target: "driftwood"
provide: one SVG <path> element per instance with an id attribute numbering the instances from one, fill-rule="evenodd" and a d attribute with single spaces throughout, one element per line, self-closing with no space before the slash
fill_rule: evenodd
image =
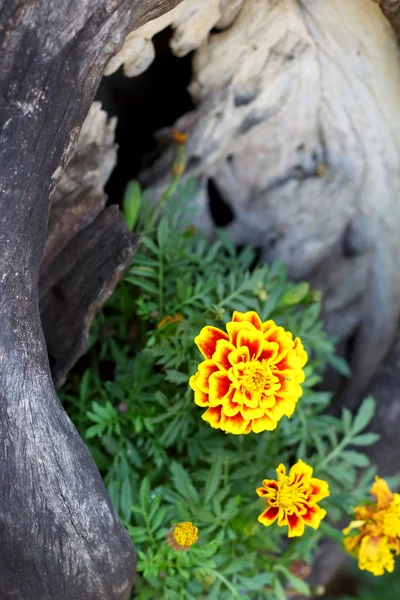
<path id="1" fill-rule="evenodd" d="M 388 20 L 391 24 L 399 40 L 400 38 L 400 0 L 373 0 L 380 5 L 384 14 Z"/>
<path id="2" fill-rule="evenodd" d="M 54 383 L 58 388 L 64 381 L 66 375 L 81 355 L 86 351 L 90 326 L 97 311 L 112 292 L 126 268 L 130 264 L 137 241 L 129 232 L 119 211 L 114 207 L 105 209 L 106 197 L 103 187 L 116 163 L 116 146 L 114 142 L 115 119 L 107 120 L 107 114 L 100 109 L 100 104 L 96 102 L 92 107 L 83 125 L 75 152 L 60 180 L 53 195 L 46 242 L 41 265 L 39 284 L 39 299 L 41 319 Z"/>
<path id="3" fill-rule="evenodd" d="M 0 438 L 2 460 L 0 470 L 0 598 L 36 599 L 108 600 L 129 598 L 134 572 L 134 552 L 130 541 L 111 504 L 99 474 L 86 448 L 64 411 L 54 391 L 38 309 L 38 276 L 45 240 L 51 195 L 74 149 L 81 125 L 88 111 L 105 65 L 129 31 L 179 4 L 179 0 L 24 0 L 0 0 L 0 199 L 1 203 L 0 232 Z M 98 230 L 107 235 L 110 211 L 100 214 L 101 224 Z M 89 230 L 78 233 L 78 240 L 82 247 L 89 234 Z M 66 265 L 63 256 L 66 246 L 56 259 L 61 270 Z M 105 263 L 91 263 L 102 272 Z M 94 292 L 86 289 L 88 302 Z"/>
<path id="4" fill-rule="evenodd" d="M 325 0 L 298 2 L 283 0 L 245 0 L 228 29 L 210 32 L 204 44 L 205 31 L 199 23 L 209 26 L 208 11 L 215 9 L 215 0 L 196 3 L 196 12 L 185 20 L 184 5 L 178 8 L 172 25 L 179 33 L 178 40 L 191 40 L 191 48 L 198 44 L 193 61 L 193 79 L 189 89 L 197 109 L 179 118 L 174 127 L 189 133 L 186 177 L 198 177 L 197 205 L 199 209 L 198 223 L 212 236 L 214 228 L 210 204 L 215 196 L 230 207 L 234 220 L 225 228 L 237 244 L 252 243 L 259 247 L 264 260 L 284 259 L 292 279 L 307 280 L 324 294 L 324 319 L 328 333 L 341 337 L 344 356 L 350 360 L 353 376 L 349 382 L 335 381 L 335 390 L 342 388 L 341 401 L 355 407 L 394 340 L 400 309 L 400 214 L 398 200 L 400 192 L 399 137 L 392 134 L 400 127 L 398 100 L 400 93 L 400 55 L 397 41 L 383 10 L 395 26 L 399 1 L 381 0 L 380 5 L 370 0 Z M 172 147 L 141 177 L 151 196 L 158 197 L 167 184 Z M 127 45 L 113 61 L 123 60 L 128 66 L 134 58 Z"/>

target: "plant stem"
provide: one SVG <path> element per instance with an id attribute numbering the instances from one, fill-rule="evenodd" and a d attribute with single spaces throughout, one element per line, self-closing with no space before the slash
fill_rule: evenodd
<path id="1" fill-rule="evenodd" d="M 321 461 L 316 465 L 315 469 L 316 471 L 324 469 L 335 457 L 341 453 L 341 452 L 346 446 L 350 441 L 350 437 L 348 436 L 344 436 L 340 443 Z"/>
<path id="2" fill-rule="evenodd" d="M 240 600 L 240 597 L 238 593 L 236 588 L 221 574 L 217 571 L 214 570 L 212 571 L 216 578 L 220 580 L 232 593 L 232 598 L 234 598 L 238 600 Z"/>
<path id="3" fill-rule="evenodd" d="M 159 312 L 162 318 L 163 315 L 164 309 L 163 289 L 164 281 L 164 263 L 163 265 L 164 258 L 160 247 L 159 264 L 158 278 L 159 294 Z"/>

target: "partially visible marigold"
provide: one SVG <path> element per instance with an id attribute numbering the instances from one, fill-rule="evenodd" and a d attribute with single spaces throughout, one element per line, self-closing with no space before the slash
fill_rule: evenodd
<path id="1" fill-rule="evenodd" d="M 157 329 L 161 329 L 164 325 L 176 323 L 181 323 L 183 320 L 183 315 L 179 314 L 172 316 L 168 315 L 161 320 L 157 325 Z"/>
<path id="2" fill-rule="evenodd" d="M 385 480 L 376 477 L 375 482 L 371 488 L 371 494 L 376 498 L 374 502 L 355 507 L 355 518 L 343 532 L 345 536 L 344 545 L 346 550 L 358 558 L 359 569 L 369 571 L 376 576 L 383 575 L 385 571 L 392 572 L 394 568 L 394 556 L 400 553 L 400 494 L 391 492 Z"/>
<path id="3" fill-rule="evenodd" d="M 253 311 L 243 313 L 234 311 L 232 321 L 226 324 L 227 333 L 215 327 L 205 326 L 194 340 L 205 359 L 199 364 L 197 373 L 190 378 L 190 385 L 193 390 L 196 404 L 207 409 L 202 416 L 212 427 L 232 434 L 246 434 L 252 431 L 256 433 L 275 429 L 279 420 L 285 415 L 289 417 L 293 414 L 297 402 L 302 393 L 301 385 L 305 378 L 303 368 L 308 358 L 299 338 L 293 339 L 292 334 L 279 326 L 272 319 L 263 323 L 257 313 Z"/>
<path id="4" fill-rule="evenodd" d="M 288 476 L 284 465 L 280 464 L 276 470 L 277 474 L 277 480 L 263 480 L 262 487 L 256 489 L 258 496 L 265 498 L 268 502 L 268 508 L 258 517 L 258 521 L 268 527 L 277 520 L 278 526 L 288 526 L 288 538 L 302 536 L 304 532 L 305 524 L 317 530 L 321 521 L 326 516 L 326 511 L 318 506 L 318 502 L 330 495 L 328 483 L 323 480 L 313 478 L 313 469 L 300 459 L 290 470 Z"/>
<path id="5" fill-rule="evenodd" d="M 168 545 L 172 548 L 177 551 L 186 551 L 190 550 L 191 546 L 198 540 L 198 528 L 190 522 L 183 522 L 176 524 L 168 530 L 167 535 L 167 539 Z"/>
<path id="6" fill-rule="evenodd" d="M 179 130 L 174 130 L 172 134 L 173 139 L 176 144 L 182 144 L 180 145 L 186 144 L 188 135 L 186 134 L 188 133 L 177 131 Z"/>
<path id="7" fill-rule="evenodd" d="M 312 570 L 311 565 L 302 559 L 297 559 L 291 561 L 289 565 L 289 571 L 297 577 L 303 579 L 309 576 Z"/>

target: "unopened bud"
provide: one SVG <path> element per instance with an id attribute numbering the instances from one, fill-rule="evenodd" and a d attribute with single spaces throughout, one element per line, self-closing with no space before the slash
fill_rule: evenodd
<path id="1" fill-rule="evenodd" d="M 135 227 L 138 218 L 142 203 L 142 197 L 140 185 L 137 181 L 131 180 L 127 185 L 124 195 L 122 206 L 123 214 L 127 225 L 130 231 L 133 231 Z"/>
<path id="2" fill-rule="evenodd" d="M 117 407 L 118 411 L 122 414 L 124 414 L 128 412 L 129 408 L 128 404 L 124 402 L 120 402 Z"/>
<path id="3" fill-rule="evenodd" d="M 289 570 L 292 574 L 301 579 L 303 579 L 308 576 L 311 572 L 311 565 L 306 562 L 306 561 L 301 559 L 297 560 L 292 560 L 289 566 Z"/>
<path id="4" fill-rule="evenodd" d="M 311 589 L 312 595 L 315 596 L 319 597 L 324 596 L 326 591 L 325 586 L 321 585 L 319 585 L 314 588 Z"/>
<path id="5" fill-rule="evenodd" d="M 214 573 L 211 569 L 205 568 L 200 568 L 195 571 L 195 574 L 196 578 L 199 582 L 201 585 L 209 587 L 212 586 L 215 581 L 216 578 Z"/>

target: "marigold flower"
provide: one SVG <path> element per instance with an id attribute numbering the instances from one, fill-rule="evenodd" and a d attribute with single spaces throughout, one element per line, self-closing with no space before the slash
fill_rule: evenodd
<path id="1" fill-rule="evenodd" d="M 182 144 L 180 145 L 186 144 L 187 140 L 187 133 L 178 131 L 179 130 L 175 130 L 172 134 L 173 139 L 176 144 Z"/>
<path id="2" fill-rule="evenodd" d="M 170 547 L 177 551 L 186 551 L 190 550 L 191 546 L 198 540 L 198 528 L 190 522 L 182 522 L 175 525 L 168 530 L 167 535 L 167 542 Z"/>
<path id="3" fill-rule="evenodd" d="M 385 571 L 393 572 L 394 568 L 394 557 L 390 541 L 387 537 L 383 537 L 366 535 L 361 541 L 359 552 L 359 566 L 360 570 L 366 570 L 377 576 L 383 575 Z"/>
<path id="4" fill-rule="evenodd" d="M 258 521 L 268 527 L 277 520 L 279 526 L 288 526 L 288 538 L 303 536 L 305 524 L 317 530 L 321 521 L 326 516 L 326 511 L 318 506 L 318 502 L 330 495 L 328 483 L 323 480 L 313 478 L 313 468 L 300 460 L 291 468 L 288 476 L 284 465 L 280 464 L 276 470 L 278 476 L 277 480 L 263 480 L 262 487 L 255 490 L 258 495 L 268 500 L 268 508 L 258 517 Z"/>
<path id="5" fill-rule="evenodd" d="M 163 326 L 167 324 L 180 323 L 183 321 L 183 315 L 179 314 L 173 316 L 169 315 L 165 316 L 157 325 L 157 329 L 159 329 L 163 327 Z"/>
<path id="6" fill-rule="evenodd" d="M 194 392 L 195 404 L 208 409 L 202 416 L 212 427 L 232 434 L 246 434 L 252 431 L 256 433 L 275 429 L 279 420 L 285 415 L 289 418 L 293 413 L 297 402 L 302 393 L 301 385 L 305 378 L 303 368 L 308 358 L 299 338 L 293 339 L 292 334 L 270 320 L 263 323 L 257 313 L 253 311 L 243 313 L 235 311 L 231 321 L 226 324 L 227 333 L 215 327 L 205 326 L 194 340 L 206 360 L 199 364 L 197 373 L 190 378 L 190 385 Z"/>
<path id="7" fill-rule="evenodd" d="M 342 531 L 345 536 L 344 545 L 346 550 L 358 558 L 358 565 L 361 570 L 367 570 L 377 576 L 382 575 L 385 571 L 392 572 L 394 568 L 394 555 L 400 553 L 400 494 L 391 492 L 386 482 L 382 478 L 376 477 L 375 482 L 371 488 L 371 494 L 376 498 L 375 502 L 355 507 L 355 520 L 350 523 L 348 527 Z"/>

